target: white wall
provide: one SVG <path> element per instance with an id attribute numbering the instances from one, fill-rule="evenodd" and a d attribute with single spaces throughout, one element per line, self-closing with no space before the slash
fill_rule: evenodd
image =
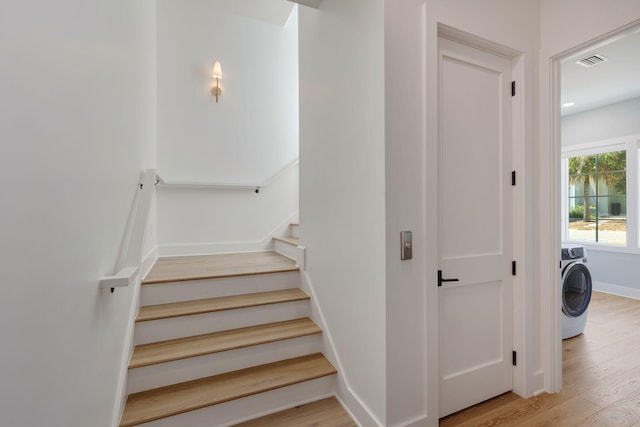
<path id="1" fill-rule="evenodd" d="M 527 52 L 537 46 L 539 34 L 539 10 L 537 1 L 525 0 L 488 0 L 481 2 L 470 0 L 429 0 L 428 19 L 428 26 L 435 21 L 446 24 L 458 29 L 502 45 Z"/>
<path id="2" fill-rule="evenodd" d="M 640 3 L 635 0 L 619 0 L 612 8 L 610 3 L 599 0 L 540 0 L 541 8 L 541 27 L 539 91 L 540 142 L 536 160 L 538 173 L 537 190 L 538 219 L 536 230 L 538 241 L 539 271 L 538 280 L 542 289 L 541 328 L 544 335 L 559 334 L 560 293 L 559 286 L 560 275 L 556 267 L 559 259 L 560 234 L 559 230 L 560 206 L 559 185 L 560 153 L 559 114 L 554 108 L 558 110 L 559 96 L 555 90 L 553 60 L 559 59 L 573 49 L 581 48 L 599 38 L 640 19 Z M 546 344 L 543 339 L 545 357 L 555 362 L 546 367 L 545 385 L 547 390 L 554 391 L 561 387 L 561 355 L 558 342 Z"/>
<path id="3" fill-rule="evenodd" d="M 340 393 L 348 404 L 356 400 L 369 409 L 371 416 L 382 426 L 386 420 L 385 256 L 385 153 L 384 4 L 382 0 L 324 0 L 319 10 L 299 7 L 300 103 L 300 221 L 301 244 L 307 248 L 307 274 L 327 321 L 327 331 L 332 337 L 343 368 L 341 378 L 351 388 Z"/>
<path id="4" fill-rule="evenodd" d="M 282 25 L 244 16 L 227 10 L 242 12 L 241 4 L 222 7 L 225 2 L 202 0 L 179 2 L 171 0 L 158 0 L 158 173 L 167 181 L 183 181 L 260 184 L 298 157 L 298 133 L 297 16 L 294 12 Z M 205 191 L 161 190 L 158 195 L 158 239 L 161 253 L 212 251 L 226 250 L 216 243 L 259 242 L 297 211 L 297 171 L 291 171 L 282 177 L 280 185 L 258 195 L 250 191 L 218 190 Z M 223 77 L 220 83 L 223 92 L 217 104 L 209 91 L 214 83 L 211 72 L 214 61 L 221 61 Z M 281 14 L 281 7 L 273 2 L 261 12 L 268 13 L 270 8 Z M 263 245 L 241 245 L 245 250 L 262 249 Z M 294 6 L 281 0 L 289 10 Z"/>
<path id="5" fill-rule="evenodd" d="M 590 142 L 606 140 L 640 133 L 640 97 L 574 114 L 563 116 L 561 124 L 561 145 L 565 147 Z M 636 254 L 605 251 L 588 248 L 588 265 L 591 272 L 594 285 L 597 289 L 625 296 L 640 298 L 640 284 L 637 280 L 637 266 L 640 259 L 640 255 Z"/>
<path id="6" fill-rule="evenodd" d="M 9 2 L 0 16 L 0 132 L 0 178 L 3 184 L 0 235 L 1 248 L 0 345 L 0 424 L 8 426 L 113 426 L 119 402 L 118 383 L 134 289 L 118 289 L 114 294 L 98 289 L 98 277 L 112 273 L 141 170 L 155 165 L 155 14 L 152 0 L 63 0 L 59 1 Z"/>
<path id="7" fill-rule="evenodd" d="M 616 138 L 640 133 L 640 97 L 628 100 L 582 112 L 563 116 L 561 122 L 561 143 L 562 147 Z"/>
<path id="8" fill-rule="evenodd" d="M 386 293 L 387 425 L 406 425 L 413 421 L 423 419 L 427 413 L 426 293 L 425 238 L 425 184 L 424 173 L 425 149 L 425 38 L 426 0 L 410 0 L 402 2 L 385 1 L 385 103 L 386 231 Z M 400 231 L 412 231 L 414 260 L 400 261 Z"/>
<path id="9" fill-rule="evenodd" d="M 163 177 L 169 179 L 223 182 L 258 182 L 272 174 L 297 157 L 298 143 L 297 19 L 294 12 L 284 27 L 224 11 L 208 0 L 192 0 L 188 2 L 178 2 L 171 0 L 158 0 L 158 170 Z M 223 76 L 220 82 L 223 92 L 217 104 L 210 91 L 214 82 L 211 72 L 214 61 L 221 61 Z"/>
<path id="10" fill-rule="evenodd" d="M 552 53 L 557 55 L 584 44 L 596 38 L 614 31 L 640 18 L 640 4 L 635 0 L 618 0 L 612 8 L 611 3 L 600 0 L 540 0 L 541 8 L 541 47 L 544 53 Z"/>
<path id="11" fill-rule="evenodd" d="M 588 260 L 587 265 L 590 271 L 592 277 L 594 289 L 605 292 L 632 298 L 640 299 L 640 285 L 637 279 L 637 267 L 640 260 L 640 255 L 632 253 L 625 253 L 605 251 L 600 251 L 590 248 L 587 250 L 588 256 Z"/>
<path id="12" fill-rule="evenodd" d="M 301 243 L 307 247 L 309 275 L 326 315 L 347 380 L 353 391 L 372 412 L 379 423 L 386 425 L 437 425 L 437 349 L 427 343 L 427 337 L 437 340 L 437 297 L 435 282 L 437 263 L 434 185 L 437 169 L 437 156 L 425 138 L 437 138 L 437 112 L 431 103 L 437 98 L 437 56 L 435 52 L 438 21 L 522 51 L 525 55 L 522 88 L 530 95 L 533 91 L 535 53 L 538 37 L 537 4 L 528 2 L 471 2 L 432 1 L 384 2 L 384 83 L 374 81 L 380 66 L 371 60 L 379 51 L 380 17 L 373 17 L 372 5 L 356 2 L 346 5 L 325 1 L 318 12 L 301 11 L 300 29 L 301 93 Z M 376 163 L 366 159 L 376 153 L 374 126 L 381 118 L 368 117 L 378 105 L 375 96 L 384 87 L 384 132 L 385 189 L 383 202 L 372 197 L 379 188 L 372 176 L 377 176 Z M 376 340 L 386 348 L 386 418 L 379 404 L 385 396 L 367 387 L 356 365 L 364 361 L 372 376 L 372 364 L 384 363 L 381 357 L 364 351 Z M 370 221 L 375 220 L 380 203 L 384 203 L 386 232 L 384 260 L 384 284 L 367 278 L 376 262 L 377 247 L 370 242 L 377 230 Z M 414 231 L 414 260 L 399 261 L 399 233 L 402 229 Z M 527 154 L 532 151 L 533 97 L 529 96 L 522 111 Z M 383 306 L 360 303 L 355 295 L 359 289 L 370 299 L 380 291 Z M 529 209 L 532 196 L 530 169 L 523 172 L 528 192 Z M 373 325 L 383 316 L 386 324 L 386 336 Z M 355 325 L 351 316 L 353 311 L 361 320 Z M 368 321 L 370 332 L 358 326 Z M 363 343 L 365 333 L 373 341 Z M 350 244 L 340 245 L 345 238 Z"/>
<path id="13" fill-rule="evenodd" d="M 298 221 L 298 168 L 294 167 L 283 176 L 271 185 L 261 189 L 258 195 L 253 189 L 233 190 L 226 190 L 167 188 L 159 188 L 157 195 L 158 206 L 157 215 L 159 250 L 160 255 L 175 255 L 240 252 L 269 249 L 272 244 L 272 236 L 283 236 L 287 234 L 289 224 Z"/>

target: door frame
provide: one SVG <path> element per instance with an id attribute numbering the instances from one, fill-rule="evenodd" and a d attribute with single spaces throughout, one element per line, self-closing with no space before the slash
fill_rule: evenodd
<path id="1" fill-rule="evenodd" d="M 513 371 L 513 392 L 528 398 L 542 388 L 542 376 L 540 372 L 534 374 L 535 348 L 535 291 L 533 285 L 533 229 L 525 226 L 533 222 L 533 195 L 532 186 L 533 156 L 532 123 L 525 115 L 525 106 L 533 101 L 528 97 L 532 92 L 532 86 L 525 78 L 525 56 L 522 52 L 451 27 L 436 21 L 436 25 L 427 25 L 427 53 L 426 74 L 436 77 L 427 79 L 426 98 L 426 172 L 425 177 L 426 199 L 432 207 L 426 212 L 427 258 L 426 278 L 427 334 L 427 384 L 429 412 L 435 411 L 436 415 L 439 407 L 439 362 L 438 358 L 439 310 L 439 301 L 436 283 L 439 256 L 438 249 L 437 203 L 438 185 L 438 133 L 439 115 L 438 106 L 439 86 L 438 69 L 438 37 L 443 37 L 508 58 L 512 64 L 512 76 L 516 82 L 516 94 L 512 103 L 512 164 L 517 173 L 517 184 L 514 188 L 513 199 L 513 219 L 512 230 L 513 254 L 518 266 L 518 273 L 513 279 L 513 346 L 518 355 L 518 362 Z"/>
<path id="2" fill-rule="evenodd" d="M 636 20 L 628 24 L 583 42 L 560 53 L 552 54 L 545 52 L 541 53 L 540 62 L 541 87 L 540 111 L 544 112 L 547 106 L 548 117 L 541 116 L 541 159 L 546 158 L 551 166 L 548 183 L 541 182 L 542 188 L 546 188 L 549 198 L 541 196 L 540 214 L 546 212 L 551 214 L 541 225 L 541 230 L 548 230 L 548 236 L 542 233 L 540 254 L 541 284 L 542 347 L 545 391 L 552 393 L 561 391 L 563 385 L 562 366 L 562 323 L 560 314 L 562 307 L 561 273 L 554 267 L 559 264 L 561 240 L 560 218 L 562 214 L 561 185 L 561 108 L 560 104 L 561 88 L 561 63 L 564 59 L 592 50 L 602 44 L 608 43 L 613 39 L 621 37 L 640 28 L 640 20 Z M 545 119 L 548 119 L 548 145 L 544 144 Z M 548 77 L 548 87 L 544 82 Z"/>

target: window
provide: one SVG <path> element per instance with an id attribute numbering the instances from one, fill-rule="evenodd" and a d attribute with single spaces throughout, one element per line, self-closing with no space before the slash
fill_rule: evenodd
<path id="1" fill-rule="evenodd" d="M 598 244 L 628 248 L 638 248 L 637 229 L 637 209 L 632 208 L 636 200 L 638 169 L 638 147 L 637 138 L 629 138 L 624 143 L 619 140 L 591 144 L 563 151 L 563 230 L 563 240 L 569 241 Z"/>
<path id="2" fill-rule="evenodd" d="M 568 205 L 569 211 L 568 236 L 569 240 L 575 240 L 606 243 L 626 246 L 626 150 L 619 150 L 606 153 L 568 157 Z"/>

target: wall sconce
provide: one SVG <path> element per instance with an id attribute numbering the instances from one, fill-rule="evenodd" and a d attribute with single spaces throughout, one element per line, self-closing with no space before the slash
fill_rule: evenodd
<path id="1" fill-rule="evenodd" d="M 216 104 L 218 101 L 218 97 L 222 94 L 222 90 L 219 86 L 219 81 L 222 77 L 221 65 L 219 61 L 216 61 L 213 68 L 212 75 L 216 80 L 215 86 L 213 87 L 211 91 L 213 95 L 214 95 L 216 99 Z"/>

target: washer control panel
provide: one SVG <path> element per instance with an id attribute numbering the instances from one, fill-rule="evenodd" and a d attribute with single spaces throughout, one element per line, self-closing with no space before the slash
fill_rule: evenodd
<path id="1" fill-rule="evenodd" d="M 580 259 L 586 260 L 586 249 L 582 246 L 563 246 L 561 250 L 562 254 L 561 258 L 564 262 L 564 260 Z"/>

